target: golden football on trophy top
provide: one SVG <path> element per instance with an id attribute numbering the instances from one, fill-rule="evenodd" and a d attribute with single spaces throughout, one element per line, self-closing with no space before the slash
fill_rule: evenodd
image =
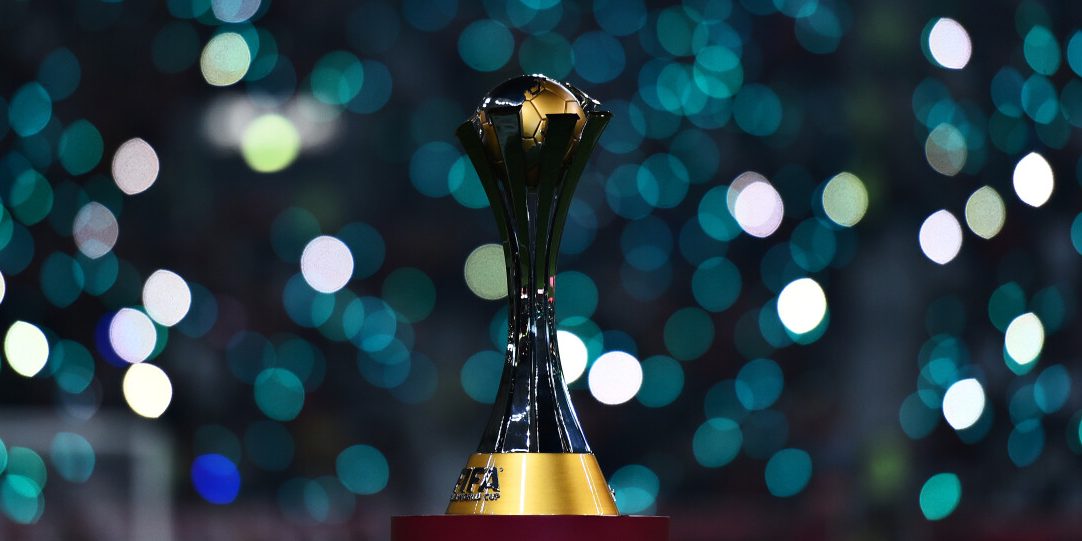
<path id="1" fill-rule="evenodd" d="M 502 156 L 496 131 L 486 111 L 489 107 L 502 106 L 514 106 L 519 108 L 519 117 L 521 128 L 521 145 L 526 158 L 527 182 L 532 185 L 537 183 L 540 160 L 540 145 L 544 142 L 547 126 L 547 117 L 551 114 L 575 114 L 579 118 L 574 127 L 574 136 L 565 156 L 569 157 L 573 147 L 586 122 L 586 115 L 581 103 L 572 91 L 557 81 L 542 77 L 523 77 L 509 80 L 494 88 L 485 98 L 475 117 L 480 128 L 487 155 L 494 165 L 502 163 Z"/>

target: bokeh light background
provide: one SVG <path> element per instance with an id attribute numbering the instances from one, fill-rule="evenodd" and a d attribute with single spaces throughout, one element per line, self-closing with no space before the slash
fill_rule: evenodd
<path id="1" fill-rule="evenodd" d="M 789 538 L 1065 537 L 1082 530 L 1082 400 L 1076 392 L 1082 219 L 1078 203 L 1082 178 L 1082 6 L 1072 2 L 912 2 L 832 0 L 693 0 L 649 5 L 639 0 L 421 0 L 306 3 L 264 0 L 67 0 L 54 3 L 2 0 L 0 9 L 0 337 L 0 536 L 4 539 L 383 539 L 390 514 L 441 513 L 457 471 L 479 439 L 497 384 L 506 337 L 505 282 L 495 226 L 479 182 L 452 133 L 490 87 L 517 73 L 541 73 L 582 86 L 616 114 L 579 186 L 564 237 L 557 281 L 559 341 L 578 413 L 623 512 L 672 514 L 674 539 Z"/>

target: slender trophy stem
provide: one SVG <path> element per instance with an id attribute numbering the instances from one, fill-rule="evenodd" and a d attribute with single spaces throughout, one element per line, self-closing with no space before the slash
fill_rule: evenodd
<path id="1" fill-rule="evenodd" d="M 579 117 L 573 114 L 549 114 L 536 181 L 527 170 L 521 142 L 519 118 L 516 108 L 496 108 L 490 109 L 489 114 L 499 142 L 501 161 L 489 160 L 476 126 L 470 122 L 464 123 L 457 133 L 477 171 L 497 220 L 505 252 L 509 290 L 508 341 L 506 360 L 492 414 L 478 449 L 479 453 L 533 452 L 538 453 L 590 453 L 589 447 L 580 426 L 563 376 L 556 336 L 554 294 L 556 263 L 561 235 L 574 190 L 590 155 L 611 114 L 603 111 L 590 111 L 577 143 L 574 128 Z"/>

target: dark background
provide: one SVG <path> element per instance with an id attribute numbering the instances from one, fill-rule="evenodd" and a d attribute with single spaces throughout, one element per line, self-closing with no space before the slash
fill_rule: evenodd
<path id="1" fill-rule="evenodd" d="M 7 290 L 0 306 L 0 324 L 23 320 L 86 347 L 96 359 L 93 382 L 81 393 L 67 393 L 46 371 L 31 379 L 0 369 L 0 441 L 41 453 L 51 472 L 30 526 L 0 496 L 0 535 L 6 539 L 112 539 L 129 537 L 142 510 L 133 492 L 140 481 L 166 487 L 177 539 L 385 539 L 390 514 L 441 513 L 452 482 L 480 436 L 490 408 L 463 391 L 463 363 L 479 351 L 501 352 L 501 302 L 478 299 L 465 285 L 462 267 L 473 248 L 499 240 L 491 212 L 421 190 L 450 165 L 418 149 L 440 140 L 458 148 L 452 134 L 490 88 L 508 77 L 548 67 L 617 113 L 582 180 L 568 234 L 577 236 L 558 267 L 586 275 L 597 289 L 596 345 L 646 358 L 673 355 L 664 330 L 674 312 L 697 305 L 692 276 L 707 254 L 735 263 L 741 278 L 733 305 L 708 315 L 713 336 L 705 353 L 678 361 L 684 384 L 671 404 L 649 408 L 638 399 L 610 407 L 593 400 L 583 378 L 571 386 L 579 418 L 607 476 L 637 464 L 657 476 L 656 490 L 634 475 L 613 482 L 625 513 L 632 489 L 641 497 L 632 512 L 672 515 L 674 539 L 763 538 L 1070 538 L 1082 530 L 1078 394 L 1051 411 L 1031 413 L 1035 382 L 1047 366 L 1063 365 L 1069 389 L 1077 373 L 1078 247 L 1071 237 L 1079 199 L 1077 168 L 1082 99 L 1068 44 L 1082 23 L 1082 9 L 1073 2 L 953 2 L 708 0 L 681 3 L 508 1 L 294 2 L 264 0 L 248 23 L 223 24 L 205 2 L 0 1 L 0 197 L 9 206 L 15 179 L 29 167 L 41 172 L 56 194 L 48 219 L 14 227 L 30 234 L 0 253 Z M 304 326 L 287 313 L 282 293 L 299 272 L 298 256 L 306 241 L 357 221 L 374 227 L 386 247 L 352 252 L 374 269 L 353 279 L 337 299 L 387 296 L 387 278 L 403 267 L 418 268 L 435 287 L 430 315 L 398 326 L 411 354 L 409 377 L 384 389 L 358 371 L 371 358 L 350 342 Z M 152 361 L 170 374 L 173 400 L 160 420 L 146 420 L 129 411 L 120 387 L 125 367 L 112 363 L 98 325 L 121 307 L 139 305 L 142 281 L 163 267 L 208 291 L 192 307 L 216 306 L 167 331 L 168 344 Z M 313 102 L 311 73 L 331 51 L 346 51 L 367 68 L 358 97 L 314 109 L 328 119 L 301 133 L 300 155 L 286 169 L 266 175 L 252 171 L 236 147 L 244 125 L 260 113 L 280 113 L 302 126 L 295 104 Z M 300 415 L 283 423 L 294 450 L 278 468 L 259 467 L 247 431 L 267 417 L 254 400 L 252 380 L 274 347 L 298 337 L 315 358 Z M 69 225 L 78 209 L 60 194 L 108 205 L 119 221 L 119 278 L 103 295 L 84 292 L 62 307 L 47 294 L 57 278 L 42 269 L 53 252 L 77 256 Z M 743 85 L 773 91 L 782 112 L 774 129 L 756 130 L 770 113 L 752 95 L 704 99 L 710 108 L 698 115 L 655 106 L 658 67 L 695 65 L 694 51 L 670 50 L 681 42 L 726 46 L 740 58 Z M 772 358 L 784 373 L 784 390 L 756 425 L 741 412 L 743 451 L 720 467 L 705 467 L 693 451 L 693 438 L 724 401 L 724 384 L 753 358 Z M 711 240 L 696 226 L 701 199 L 747 170 L 770 178 L 785 203 L 785 218 L 772 236 Z M 988 401 L 980 433 L 956 434 L 936 407 L 902 408 L 919 388 L 943 395 L 921 379 L 930 347 L 948 338 L 962 345 L 950 359 L 984 386 Z M 1052 75 L 1054 120 L 1043 122 L 993 100 L 993 78 L 1009 67 L 1026 79 L 1035 73 L 1022 44 L 1034 26 L 1050 29 L 1063 60 Z M 273 35 L 277 52 L 262 53 L 277 72 L 224 87 L 210 86 L 200 72 L 199 54 L 213 34 L 254 29 Z M 23 85 L 42 78 L 41 63 L 60 47 L 71 50 L 80 71 L 73 94 L 53 101 L 51 122 L 36 136 L 19 137 L 6 120 L 12 97 Z M 787 282 L 811 275 L 826 291 L 830 322 L 804 344 L 768 341 L 757 323 Z M 637 211 L 615 196 L 614 170 L 661 154 L 675 156 L 689 171 L 658 182 L 688 190 L 674 206 Z M 964 132 L 969 156 L 957 176 L 937 174 L 924 155 L 929 126 L 919 89 L 938 85 L 948 121 Z M 118 145 L 137 136 L 151 143 L 162 170 L 149 191 L 126 197 L 110 183 L 109 162 Z M 1047 336 L 1036 369 L 1018 376 L 1004 361 L 1002 320 L 1031 310 L 1043 319 Z M 357 443 L 378 448 L 390 467 L 385 489 L 352 495 L 335 478 L 338 453 Z M 858 175 L 870 194 L 867 215 L 852 229 L 829 222 L 821 206 L 822 185 L 843 170 Z M 945 207 L 961 220 L 965 240 L 957 259 L 939 266 L 923 255 L 917 238 L 923 219 Z M 957 19 L 972 37 L 973 57 L 963 70 L 943 70 L 928 56 L 927 31 L 940 16 Z M 240 493 L 232 503 L 214 506 L 193 484 L 192 463 L 210 452 L 228 457 L 240 473 Z M 60 430 L 82 434 L 96 449 L 95 473 L 82 485 L 54 473 L 48 444 Z M 99 164 L 75 176 L 58 162 L 59 136 L 78 118 L 92 122 L 104 141 Z M 1022 204 L 1010 185 L 1015 163 L 1031 151 L 1042 153 L 1056 175 L 1052 199 L 1039 209 Z M 965 227 L 965 198 L 983 184 L 994 187 L 1006 203 L 1006 226 L 993 239 L 980 239 Z M 783 447 L 807 451 L 813 465 L 807 486 L 782 498 L 767 486 L 766 463 Z M 940 472 L 956 473 L 962 486 L 959 507 L 944 520 L 928 521 L 919 498 L 926 480 Z M 789 254 L 799 224 L 818 222 L 837 248 L 820 269 L 802 268 Z M 155 433 L 172 457 L 157 471 L 129 470 L 143 449 L 94 439 L 110 431 Z M 505 61 L 484 72 L 467 60 L 501 48 L 500 41 L 469 42 L 467 27 L 484 19 L 505 27 L 514 44 Z M 586 37 L 612 33 L 624 59 L 600 58 Z M 625 253 L 634 247 L 658 249 L 652 270 L 634 269 Z M 539 33 L 558 46 L 536 59 L 521 51 Z M 1020 303 L 994 304 L 992 294 L 1011 282 L 1023 293 Z M 384 66 L 392 84 L 384 104 L 370 76 Z M 24 265 L 11 253 L 33 248 Z M 585 294 L 571 287 L 557 297 Z"/>

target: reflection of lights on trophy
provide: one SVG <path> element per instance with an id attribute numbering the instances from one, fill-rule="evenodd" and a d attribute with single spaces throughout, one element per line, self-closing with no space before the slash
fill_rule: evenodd
<path id="1" fill-rule="evenodd" d="M 554 275 L 561 234 L 577 181 L 611 113 L 598 110 L 600 104 L 575 88 L 541 76 L 521 76 L 502 83 L 487 95 L 475 115 L 456 132 L 476 169 L 499 225 L 507 268 L 510 306 L 507 356 L 493 411 L 477 452 L 470 456 L 454 487 L 447 513 L 457 515 L 617 515 L 614 498 L 580 428 L 562 372 L 556 338 L 554 303 Z"/>
<path id="2" fill-rule="evenodd" d="M 391 541 L 472 541 L 479 539 L 594 541 L 613 538 L 623 541 L 668 541 L 668 517 L 619 515 L 613 496 L 580 428 L 563 375 L 557 344 L 554 303 L 555 269 L 561 235 L 576 185 L 611 113 L 599 110 L 600 104 L 574 87 L 538 75 L 513 78 L 492 89 L 472 118 L 459 127 L 457 134 L 476 169 L 498 223 L 504 251 L 509 292 L 508 343 L 505 363 L 493 410 L 477 451 L 469 457 L 453 487 L 445 515 L 393 517 Z"/>

